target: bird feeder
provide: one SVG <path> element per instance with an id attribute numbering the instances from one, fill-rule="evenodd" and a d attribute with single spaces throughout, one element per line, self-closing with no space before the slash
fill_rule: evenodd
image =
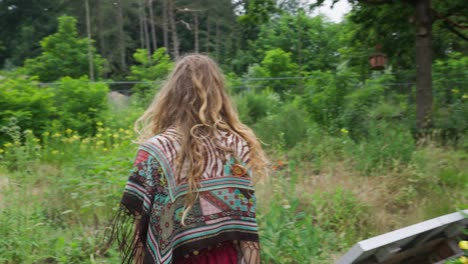
<path id="1" fill-rule="evenodd" d="M 381 50 L 381 46 L 379 44 L 377 45 L 376 46 L 376 51 L 370 56 L 369 60 L 372 70 L 382 70 L 385 68 L 386 60 L 386 56 L 379 50 Z"/>

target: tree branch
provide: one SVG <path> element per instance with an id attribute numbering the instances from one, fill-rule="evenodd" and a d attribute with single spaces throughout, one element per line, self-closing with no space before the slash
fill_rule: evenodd
<path id="1" fill-rule="evenodd" d="M 468 29 L 468 27 L 467 25 L 463 25 L 456 22 L 446 16 L 443 15 L 434 10 L 432 10 L 435 15 L 436 18 L 444 20 L 444 22 L 448 23 L 453 26 L 459 28 L 464 29 Z"/>
<path id="2" fill-rule="evenodd" d="M 450 31 L 462 39 L 466 41 L 468 41 L 468 36 L 465 36 L 464 34 L 457 30 L 450 24 L 446 21 L 444 21 L 444 26 Z"/>

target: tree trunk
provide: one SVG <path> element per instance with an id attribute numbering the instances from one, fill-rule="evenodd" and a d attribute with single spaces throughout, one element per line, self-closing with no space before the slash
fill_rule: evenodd
<path id="1" fill-rule="evenodd" d="M 87 39 L 88 43 L 88 52 L 89 72 L 89 77 L 91 81 L 94 81 L 95 80 L 94 75 L 94 65 L 93 58 L 92 43 L 91 39 L 90 12 L 89 4 L 88 0 L 85 0 L 86 20 Z"/>
<path id="2" fill-rule="evenodd" d="M 416 107 L 417 127 L 420 134 L 425 132 L 425 129 L 430 128 L 432 121 L 432 72 L 431 74 L 432 66 L 432 26 L 433 20 L 431 16 L 431 0 L 416 0 L 415 3 L 416 40 L 416 64 L 417 74 L 416 97 Z"/>
<path id="3" fill-rule="evenodd" d="M 209 16 L 207 16 L 206 19 L 206 46 L 205 44 L 206 53 L 209 53 L 210 51 L 210 29 Z"/>
<path id="4" fill-rule="evenodd" d="M 117 15 L 117 22 L 119 31 L 118 42 L 119 42 L 120 58 L 121 72 L 125 72 L 127 68 L 126 61 L 126 48 L 124 30 L 123 9 L 122 4 L 122 0 L 118 0 L 117 5 L 118 10 Z"/>
<path id="5" fill-rule="evenodd" d="M 168 26 L 168 1 L 171 1 L 169 0 L 163 0 L 163 21 L 162 23 L 163 27 L 163 31 L 164 45 L 167 51 L 168 49 L 169 51 L 169 45 Z"/>
<path id="6" fill-rule="evenodd" d="M 169 0 L 169 7 L 168 12 L 171 30 L 172 37 L 173 51 L 173 55 L 176 60 L 179 56 L 179 43 L 176 24 L 175 18 L 174 1 L 175 0 Z"/>
<path id="7" fill-rule="evenodd" d="M 149 0 L 148 3 L 149 13 L 150 17 L 151 35 L 153 47 L 153 53 L 157 48 L 157 40 L 156 35 L 155 22 L 153 8 L 153 0 Z"/>
<path id="8" fill-rule="evenodd" d="M 99 47 L 101 54 L 105 55 L 103 56 L 106 57 L 107 57 L 107 47 L 103 31 L 104 31 L 103 19 L 103 15 L 101 11 L 102 4 L 101 0 L 96 0 L 96 9 L 97 23 L 98 23 L 97 27 L 97 31 L 99 42 Z"/>
<path id="9" fill-rule="evenodd" d="M 139 9 L 139 18 L 140 42 L 140 48 L 144 48 L 145 46 L 144 26 L 144 20 L 145 14 L 143 2 L 142 1 L 144 0 L 140 0 L 138 1 Z"/>
<path id="10" fill-rule="evenodd" d="M 195 53 L 198 53 L 199 51 L 199 25 L 198 14 L 196 11 L 194 14 L 194 45 Z"/>
<path id="11" fill-rule="evenodd" d="M 215 52 L 216 60 L 219 60 L 220 58 L 220 31 L 219 18 L 216 18 L 215 27 L 216 32 L 215 35 L 216 38 L 215 43 Z"/>
<path id="12" fill-rule="evenodd" d="M 146 8 L 144 11 L 143 25 L 144 35 L 145 45 L 145 49 L 146 49 L 148 54 L 148 58 L 151 59 L 151 52 L 150 39 L 150 35 L 148 27 L 148 20 L 146 14 Z"/>

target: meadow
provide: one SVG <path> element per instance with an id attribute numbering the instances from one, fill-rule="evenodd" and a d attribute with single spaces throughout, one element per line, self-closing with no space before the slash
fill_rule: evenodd
<path id="1" fill-rule="evenodd" d="M 349 131 L 343 129 L 336 135 L 329 135 L 316 126 L 299 122 L 300 111 L 290 109 L 281 117 L 270 117 L 254 125 L 258 135 L 266 139 L 272 133 L 276 134 L 265 147 L 271 160 L 270 176 L 259 180 L 256 186 L 259 204 L 258 219 L 261 231 L 262 257 L 265 263 L 332 263 L 353 244 L 362 239 L 427 219 L 466 208 L 468 155 L 466 151 L 441 145 L 429 138 L 417 144 L 408 132 L 380 124 L 374 129 L 386 134 L 366 142 L 356 143 L 349 137 Z M 107 249 L 104 236 L 110 220 L 116 212 L 121 193 L 131 166 L 137 146 L 131 141 L 136 138 L 132 128 L 132 121 L 143 110 L 131 103 L 127 106 L 116 106 L 112 102 L 96 124 L 96 134 L 84 137 L 72 129 L 45 131 L 39 135 L 19 127 L 14 118 L 2 131 L 11 138 L 1 146 L 0 187 L 0 263 L 118 263 L 118 254 L 114 247 Z M 285 129 L 299 130 L 305 126 L 306 135 L 290 148 Z M 242 104 L 243 97 L 236 97 L 237 104 Z M 278 125 L 278 120 L 287 123 Z"/>

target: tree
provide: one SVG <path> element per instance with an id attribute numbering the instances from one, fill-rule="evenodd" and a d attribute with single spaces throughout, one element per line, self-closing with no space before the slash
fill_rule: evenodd
<path id="1" fill-rule="evenodd" d="M 6 64 L 18 66 L 23 64 L 24 59 L 36 56 L 40 53 L 39 41 L 44 37 L 54 32 L 56 25 L 56 19 L 63 11 L 65 7 L 64 0 L 23 1 L 13 0 L 1 0 L 0 5 L 0 68 Z"/>
<path id="2" fill-rule="evenodd" d="M 28 74 L 38 76 L 39 80 L 43 82 L 49 82 L 54 81 L 62 77 L 67 76 L 74 78 L 78 78 L 88 74 L 89 70 L 88 59 L 88 38 L 79 39 L 77 35 L 76 19 L 69 16 L 63 16 L 58 19 L 59 23 L 57 32 L 44 38 L 40 43 L 42 50 L 42 54 L 36 58 L 25 60 L 25 69 Z M 104 60 L 97 54 L 94 57 L 94 62 L 95 76 L 99 76 L 103 69 Z"/>
<path id="3" fill-rule="evenodd" d="M 433 33 L 433 25 L 436 20 L 443 20 L 446 27 L 459 36 L 468 39 L 458 28 L 467 28 L 467 26 L 462 24 L 466 22 L 466 18 L 465 14 L 468 13 L 468 7 L 464 0 L 439 1 L 439 10 L 435 5 L 433 9 L 430 0 L 349 0 L 358 10 L 367 8 L 368 6 L 387 5 L 392 5 L 388 7 L 394 9 L 392 13 L 394 16 L 398 16 L 399 12 L 394 10 L 402 4 L 406 5 L 406 10 L 411 10 L 412 15 L 406 19 L 412 21 L 415 35 L 415 59 L 417 76 L 416 93 L 416 101 L 417 105 L 416 116 L 416 121 L 419 132 L 423 132 L 423 130 L 431 127 L 432 119 L 432 81 L 431 68 L 433 57 L 432 45 Z M 394 27 L 401 25 L 401 21 L 387 25 Z M 318 0 L 314 6 L 322 4 L 325 0 Z M 334 4 L 340 0 L 333 0 Z"/>

